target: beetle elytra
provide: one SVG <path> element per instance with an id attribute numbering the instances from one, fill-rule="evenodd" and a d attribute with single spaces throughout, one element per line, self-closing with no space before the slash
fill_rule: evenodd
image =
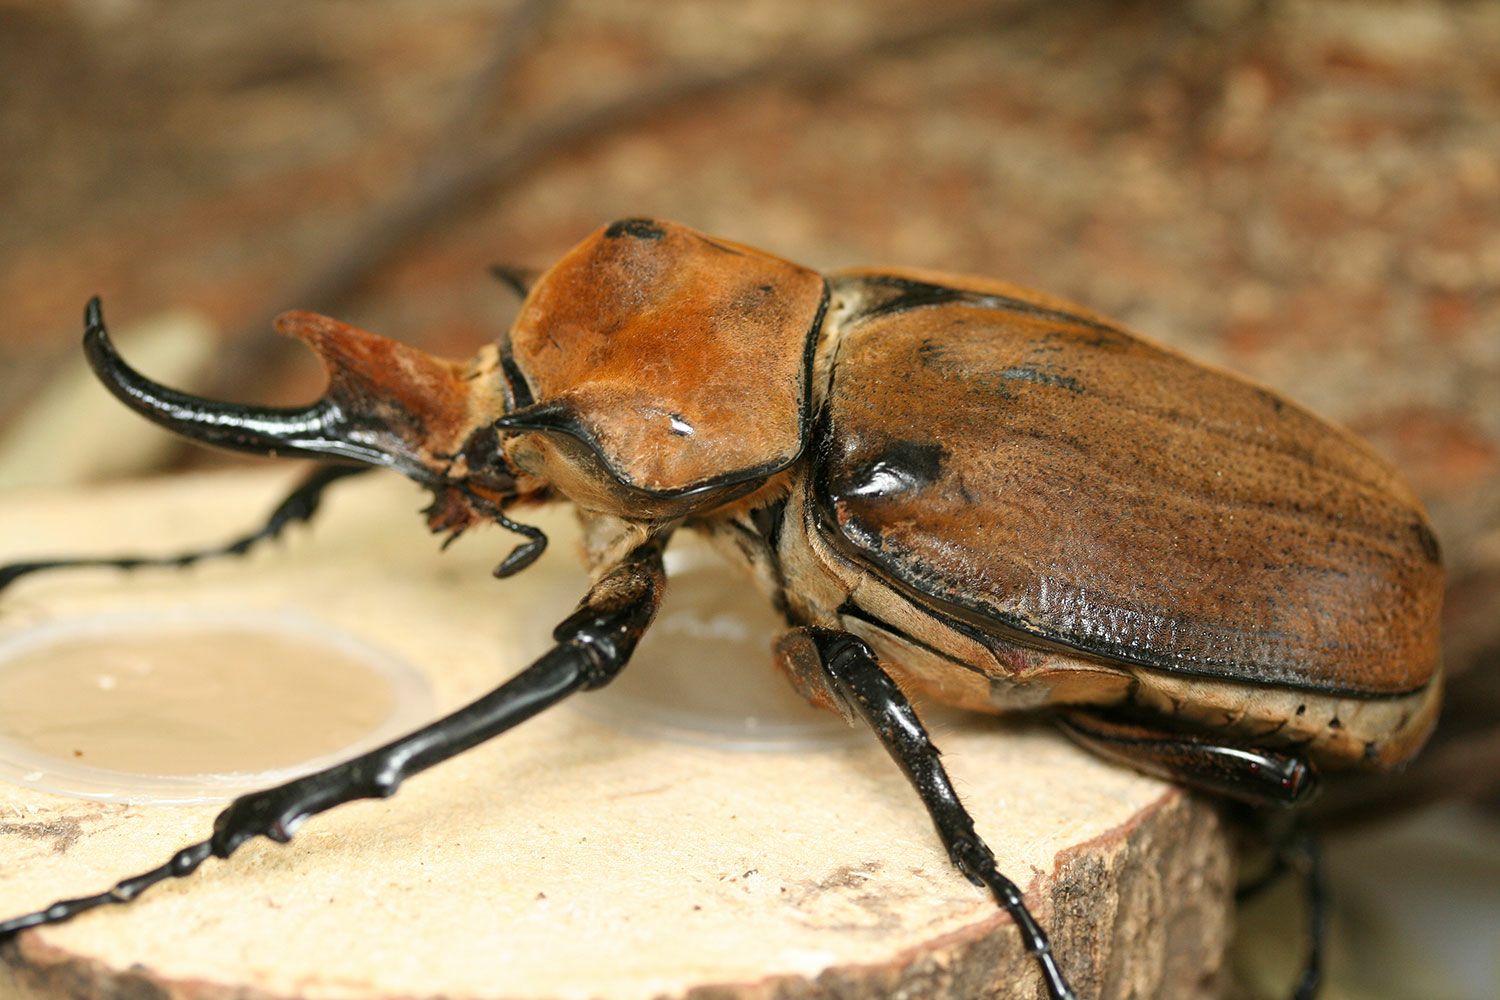
<path id="1" fill-rule="evenodd" d="M 64 559 L 18 563 L 0 571 L 0 586 L 44 568 L 184 562 L 245 547 L 311 515 L 328 484 L 371 467 L 394 468 L 433 492 L 427 523 L 436 533 L 496 522 L 522 537 L 495 574 L 514 575 L 542 554 L 546 536 L 510 515 L 532 503 L 571 501 L 584 521 L 593 585 L 544 657 L 474 704 L 355 760 L 234 801 L 219 817 L 211 837 L 113 890 L 0 923 L 0 936 L 132 897 L 260 835 L 284 841 L 310 816 L 354 798 L 392 795 L 405 777 L 479 743 L 575 693 L 609 683 L 653 620 L 666 580 L 661 555 L 674 530 L 700 531 L 747 568 L 787 623 L 774 658 L 807 699 L 871 726 L 918 791 L 954 864 L 1011 914 L 1054 999 L 1074 995 L 1044 934 L 972 825 L 906 693 L 977 711 L 1052 709 L 1075 740 L 1146 771 L 1255 803 L 1301 801 L 1321 770 L 1394 767 L 1416 752 L 1434 723 L 1440 700 L 1438 625 L 1443 579 L 1437 545 L 1420 504 L 1394 471 L 1356 438 L 1263 388 L 1150 343 L 1083 309 L 999 282 L 914 271 L 854 270 L 825 274 L 657 219 L 625 219 L 596 231 L 534 282 L 511 332 L 466 363 L 449 362 L 317 314 L 286 313 L 277 324 L 318 351 L 329 373 L 327 394 L 304 409 L 264 409 L 202 400 L 158 385 L 128 367 L 112 348 L 96 301 L 86 315 L 85 351 L 99 378 L 130 408 L 192 439 L 218 447 L 323 460 L 259 531 L 226 548 L 165 559 Z"/>

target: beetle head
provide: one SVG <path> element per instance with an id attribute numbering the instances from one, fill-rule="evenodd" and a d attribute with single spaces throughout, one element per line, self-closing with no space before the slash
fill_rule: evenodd
<path id="1" fill-rule="evenodd" d="M 97 298 L 86 310 L 85 354 L 98 377 L 121 401 L 148 418 L 200 443 L 254 454 L 311 457 L 392 468 L 433 490 L 436 500 L 428 515 L 432 529 L 458 532 L 476 521 L 491 520 L 508 502 L 537 493 L 543 485 L 509 466 L 501 452 L 492 422 L 506 407 L 502 379 L 482 377 L 497 364 L 493 348 L 466 364 L 436 358 L 414 348 L 311 312 L 288 312 L 277 318 L 277 330 L 303 340 L 320 356 L 329 377 L 328 389 L 318 401 L 301 408 L 255 407 L 197 398 L 155 383 L 126 365 L 110 342 Z"/>

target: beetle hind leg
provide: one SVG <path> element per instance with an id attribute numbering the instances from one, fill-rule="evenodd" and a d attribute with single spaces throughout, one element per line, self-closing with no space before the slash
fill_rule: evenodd
<path id="1" fill-rule="evenodd" d="M 919 794 L 954 865 L 975 885 L 987 887 L 1016 924 L 1026 948 L 1037 961 L 1049 997 L 1053 1000 L 1077 1000 L 1056 959 L 1044 931 L 1027 908 L 1020 889 L 998 870 L 992 851 L 975 830 L 973 820 L 957 795 L 935 748 L 914 709 L 865 643 L 848 632 L 808 627 L 795 630 L 782 640 L 783 656 L 790 660 L 801 660 L 804 668 L 813 657 L 821 663 L 822 677 L 815 679 L 799 666 L 800 681 L 826 685 L 826 690 L 814 694 L 814 701 L 831 700 L 848 714 L 857 714 L 868 723 Z"/>
<path id="2" fill-rule="evenodd" d="M 275 508 L 260 527 L 227 543 L 167 556 L 125 556 L 46 559 L 18 562 L 0 567 L 0 592 L 21 577 L 44 571 L 98 567 L 129 570 L 144 567 L 185 567 L 207 559 L 245 554 L 258 543 L 278 537 L 291 524 L 309 521 L 318 510 L 324 491 L 334 482 L 373 468 L 365 465 L 322 464 L 313 469 Z"/>

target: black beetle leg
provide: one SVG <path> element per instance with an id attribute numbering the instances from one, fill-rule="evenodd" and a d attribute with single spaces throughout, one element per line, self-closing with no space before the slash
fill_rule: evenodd
<path id="1" fill-rule="evenodd" d="M 228 543 L 169 556 L 133 556 L 65 558 L 20 562 L 0 567 L 0 592 L 21 576 L 43 571 L 92 567 L 108 567 L 128 570 L 148 566 L 185 567 L 210 558 L 243 554 L 259 542 L 276 538 L 291 524 L 310 520 L 318 509 L 324 491 L 332 482 L 370 470 L 368 465 L 320 464 L 314 468 L 272 512 L 261 527 Z"/>
<path id="2" fill-rule="evenodd" d="M 227 859 L 239 846 L 259 835 L 285 843 L 309 817 L 352 800 L 392 796 L 406 778 L 490 739 L 580 691 L 596 689 L 610 682 L 624 665 L 657 611 L 665 584 L 660 542 L 653 541 L 635 550 L 595 584 L 577 610 L 555 629 L 556 646 L 499 688 L 460 709 L 404 737 L 328 769 L 235 800 L 216 818 L 211 839 L 180 850 L 168 863 L 95 896 L 60 901 L 43 910 L 0 922 L 0 941 L 29 927 L 60 922 L 102 905 L 128 902 L 159 881 L 192 873 L 210 855 Z"/>
<path id="3" fill-rule="evenodd" d="M 987 887 L 1017 925 L 1028 951 L 1035 957 L 1051 1000 L 1077 1000 L 1051 951 L 1047 937 L 1027 908 L 1018 886 L 998 871 L 992 851 L 977 834 L 972 819 L 956 793 L 934 746 L 909 701 L 881 667 L 869 646 L 850 633 L 808 627 L 802 631 L 815 643 L 833 692 L 869 724 L 915 788 L 929 812 L 951 860 L 972 883 Z"/>
<path id="4" fill-rule="evenodd" d="M 1268 870 L 1236 890 L 1236 902 L 1242 904 L 1256 897 L 1289 872 L 1301 877 L 1306 915 L 1308 947 L 1302 972 L 1292 994 L 1293 1000 L 1315 1000 L 1321 988 L 1328 917 L 1328 889 L 1320 844 L 1315 833 L 1299 822 L 1275 838 L 1276 843 Z"/>
<path id="5" fill-rule="evenodd" d="M 1301 828 L 1288 848 L 1294 855 L 1291 866 L 1302 874 L 1306 902 L 1308 950 L 1301 978 L 1293 994 L 1294 1000 L 1315 1000 L 1321 987 L 1324 958 L 1324 947 L 1327 928 L 1327 885 L 1321 849 L 1316 836 L 1310 831 Z"/>
<path id="6" fill-rule="evenodd" d="M 1055 721 L 1067 736 L 1093 752 L 1170 781 L 1257 806 L 1290 806 L 1306 802 L 1317 793 L 1318 775 L 1310 762 L 1300 753 L 1237 743 L 1222 734 L 1166 728 L 1160 721 L 1137 717 L 1128 711 L 1093 708 L 1070 708 L 1059 711 Z"/>

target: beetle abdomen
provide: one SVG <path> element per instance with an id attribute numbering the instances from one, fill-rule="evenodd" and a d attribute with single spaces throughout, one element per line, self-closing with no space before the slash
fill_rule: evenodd
<path id="1" fill-rule="evenodd" d="M 1435 542 L 1420 505 L 1390 467 L 1355 438 L 1259 386 L 1194 362 L 1066 306 L 982 281 L 857 272 L 834 278 L 838 350 L 818 450 L 816 492 L 841 547 L 887 577 L 980 626 L 1015 632 L 1101 658 L 1173 672 L 1359 697 L 1395 696 L 1422 689 L 1437 671 L 1442 574 Z"/>

